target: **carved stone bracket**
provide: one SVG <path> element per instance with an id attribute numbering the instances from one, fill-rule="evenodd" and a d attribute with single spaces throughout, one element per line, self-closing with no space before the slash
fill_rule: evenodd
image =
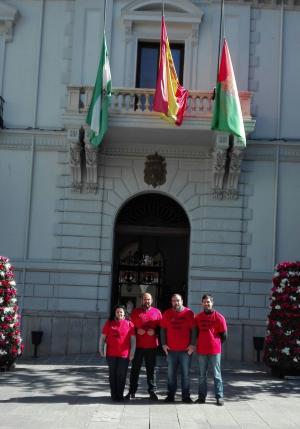
<path id="1" fill-rule="evenodd" d="M 233 147 L 232 151 L 230 153 L 230 161 L 227 179 L 227 189 L 226 191 L 228 200 L 229 199 L 237 199 L 239 196 L 238 190 L 239 178 L 241 170 L 241 166 L 243 154 L 243 150 Z"/>
<path id="2" fill-rule="evenodd" d="M 241 169 L 242 160 L 245 147 L 243 143 L 238 138 L 234 137 L 232 146 L 229 143 L 229 134 L 218 134 L 216 137 L 216 142 L 213 154 L 212 190 L 212 197 L 215 199 L 237 199 L 239 196 L 238 186 Z"/>
<path id="3" fill-rule="evenodd" d="M 93 146 L 86 142 L 85 147 L 85 151 L 86 173 L 86 186 L 87 192 L 91 192 L 96 193 L 98 189 L 98 148 L 93 147 Z"/>
<path id="4" fill-rule="evenodd" d="M 72 143 L 70 146 L 70 166 L 71 174 L 73 179 L 72 184 L 72 190 L 75 192 L 81 192 L 82 188 L 82 183 L 81 162 L 81 156 L 82 148 L 80 142 L 76 142 L 78 143 Z"/>
<path id="5" fill-rule="evenodd" d="M 212 197 L 215 199 L 223 199 L 223 186 L 225 174 L 225 169 L 227 157 L 227 152 L 229 144 L 229 135 L 223 134 L 217 134 L 216 139 L 214 150 L 212 154 L 213 159 L 212 170 Z"/>

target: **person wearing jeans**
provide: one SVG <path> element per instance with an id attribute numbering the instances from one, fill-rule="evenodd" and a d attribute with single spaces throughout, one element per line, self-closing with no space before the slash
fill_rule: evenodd
<path id="1" fill-rule="evenodd" d="M 195 336 L 195 330 L 194 313 L 188 308 L 183 306 L 183 301 L 181 295 L 175 294 L 171 298 L 172 307 L 164 312 L 161 324 L 161 336 L 162 348 L 167 356 L 168 370 L 168 393 L 165 402 L 174 402 L 177 388 L 177 371 L 180 366 L 181 373 L 181 381 L 182 401 L 186 403 L 192 403 L 190 396 L 190 386 L 189 373 L 191 361 L 191 357 L 194 350 Z"/>
<path id="2" fill-rule="evenodd" d="M 224 342 L 227 337 L 227 325 L 224 316 L 213 309 L 213 299 L 212 295 L 207 294 L 202 296 L 202 303 L 203 311 L 196 315 L 195 319 L 198 332 L 197 351 L 199 371 L 198 399 L 194 402 L 202 404 L 206 402 L 207 390 L 207 376 L 209 365 L 211 368 L 213 373 L 215 396 L 217 405 L 224 406 L 223 391 L 223 384 L 221 372 L 221 358 L 222 342 Z"/>
<path id="3" fill-rule="evenodd" d="M 125 319 L 125 306 L 117 305 L 113 310 L 112 316 L 104 325 L 100 339 L 99 349 L 101 356 L 106 358 L 109 369 L 109 379 L 111 395 L 112 400 L 118 402 L 124 400 L 123 396 L 129 362 L 133 359 L 135 351 L 136 341 L 135 336 L 134 325 L 129 321 Z"/>

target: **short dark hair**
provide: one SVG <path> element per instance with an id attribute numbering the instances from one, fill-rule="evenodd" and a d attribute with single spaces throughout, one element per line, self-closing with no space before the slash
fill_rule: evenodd
<path id="1" fill-rule="evenodd" d="M 209 299 L 213 302 L 214 300 L 213 296 L 210 294 L 204 294 L 202 297 L 201 303 L 202 302 L 204 301 L 202 300 Z"/>
<path id="2" fill-rule="evenodd" d="M 121 304 L 116 304 L 118 305 L 115 305 L 112 309 L 110 317 L 110 320 L 114 320 L 115 318 L 115 314 L 117 309 L 119 308 L 124 310 L 125 316 L 126 314 L 126 310 L 125 306 Z"/>

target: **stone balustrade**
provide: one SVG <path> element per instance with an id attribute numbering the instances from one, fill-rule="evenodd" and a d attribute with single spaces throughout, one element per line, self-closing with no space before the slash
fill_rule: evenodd
<path id="1" fill-rule="evenodd" d="M 110 108 L 110 112 L 116 114 L 149 115 L 157 114 L 153 110 L 153 105 L 154 89 L 132 88 L 113 88 Z M 210 118 L 212 114 L 213 98 L 213 91 L 208 92 L 191 90 L 189 94 L 185 116 L 193 118 Z M 69 85 L 68 88 L 68 101 L 66 113 L 71 114 L 86 114 L 91 100 L 93 90 L 92 86 Z M 242 111 L 244 120 L 251 120 L 250 106 L 252 93 L 246 91 L 239 92 Z"/>

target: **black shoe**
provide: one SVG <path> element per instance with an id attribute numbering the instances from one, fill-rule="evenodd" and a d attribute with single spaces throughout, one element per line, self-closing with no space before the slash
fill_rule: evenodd
<path id="1" fill-rule="evenodd" d="M 135 394 L 133 393 L 128 392 L 124 398 L 126 400 L 130 400 L 131 398 L 135 398 Z"/>
<path id="2" fill-rule="evenodd" d="M 150 400 L 154 401 L 158 401 L 158 397 L 156 393 L 153 391 L 149 392 L 149 394 Z"/>
<path id="3" fill-rule="evenodd" d="M 217 398 L 216 404 L 219 406 L 223 406 L 224 404 L 224 402 L 223 398 Z"/>
<path id="4" fill-rule="evenodd" d="M 187 398 L 183 398 L 182 401 L 184 403 L 193 403 L 193 400 L 189 397 L 185 397 Z"/>
<path id="5" fill-rule="evenodd" d="M 198 397 L 195 401 L 194 403 L 200 404 L 204 404 L 206 402 L 206 398 Z"/>
<path id="6" fill-rule="evenodd" d="M 168 395 L 164 400 L 164 402 L 168 403 L 172 403 L 176 401 L 175 400 L 173 396 Z"/>

